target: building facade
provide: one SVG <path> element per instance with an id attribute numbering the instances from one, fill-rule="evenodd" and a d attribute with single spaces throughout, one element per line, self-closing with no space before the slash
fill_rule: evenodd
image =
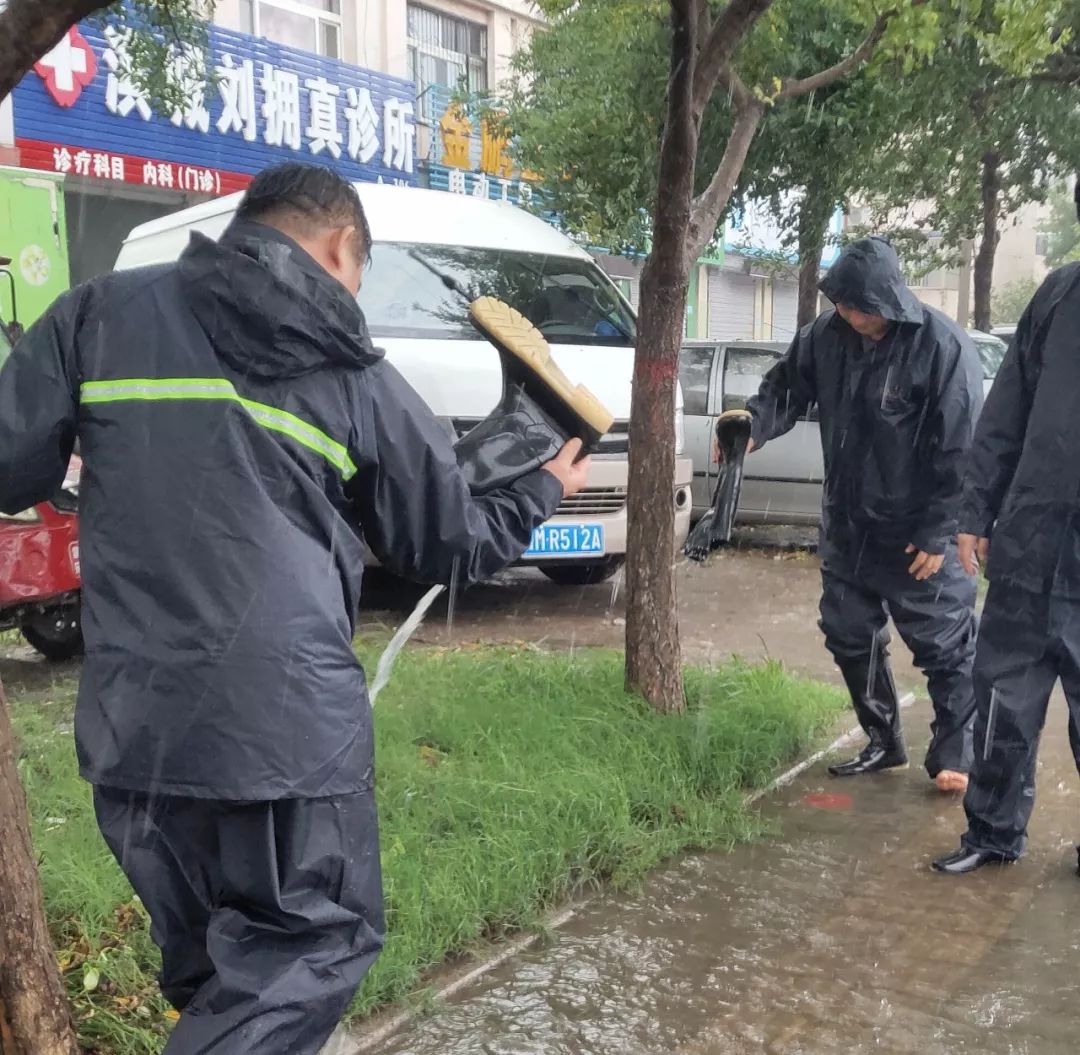
<path id="1" fill-rule="evenodd" d="M 111 268 L 124 235 L 137 224 L 212 197 L 244 188 L 261 168 L 290 158 L 326 163 L 353 179 L 415 185 L 420 181 L 416 152 L 416 94 L 411 80 L 343 60 L 355 41 L 336 0 L 274 5 L 260 3 L 222 4 L 220 23 L 209 27 L 207 47 L 175 54 L 173 76 L 193 87 L 184 110 L 168 115 L 158 113 L 128 75 L 127 40 L 112 26 L 88 21 L 72 28 L 20 83 L 12 95 L 10 121 L 0 127 L 6 138 L 5 168 L 0 169 L 0 254 L 11 258 L 21 322 L 30 322 L 61 290 Z M 239 31 L 228 24 L 246 19 L 256 33 Z"/>
<path id="2" fill-rule="evenodd" d="M 215 76 L 181 114 L 156 114 L 125 74 L 125 40 L 91 22 L 73 28 L 22 82 L 0 111 L 0 255 L 11 257 L 21 321 L 30 322 L 64 289 L 111 268 L 123 237 L 136 224 L 243 187 L 263 166 L 290 158 L 322 162 L 357 180 L 388 181 L 519 203 L 531 201 L 531 174 L 516 171 L 504 131 L 480 102 L 510 76 L 512 56 L 543 24 L 527 0 L 218 0 L 207 55 L 177 56 L 175 76 L 189 79 L 204 63 Z M 764 211 L 750 208 L 730 226 L 721 246 L 692 272 L 686 321 L 689 338 L 787 340 L 794 334 L 797 292 L 792 259 L 780 251 L 780 233 Z M 598 254 L 601 263 L 636 307 L 643 259 Z M 0 288 L 0 303 L 9 318 L 12 308 Z"/>

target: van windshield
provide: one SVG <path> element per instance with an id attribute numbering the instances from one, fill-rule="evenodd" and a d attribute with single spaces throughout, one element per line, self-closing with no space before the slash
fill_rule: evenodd
<path id="1" fill-rule="evenodd" d="M 462 247 L 376 243 L 359 297 L 372 337 L 475 340 L 480 337 L 468 318 L 468 303 L 481 296 L 497 297 L 525 315 L 552 344 L 633 345 L 636 333 L 633 317 L 611 283 L 592 261 L 527 253 Z"/>

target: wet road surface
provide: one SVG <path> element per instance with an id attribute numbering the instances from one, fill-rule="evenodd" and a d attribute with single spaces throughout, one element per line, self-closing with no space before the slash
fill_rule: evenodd
<path id="1" fill-rule="evenodd" d="M 736 654 L 754 663 L 772 657 L 804 675 L 834 680 L 839 676 L 817 630 L 820 575 L 816 557 L 804 550 L 772 547 L 721 551 L 704 566 L 682 561 L 677 572 L 681 637 L 684 653 L 690 662 L 721 662 Z M 457 594 L 449 620 L 447 599 L 440 598 L 412 640 L 432 644 L 462 644 L 474 642 L 532 642 L 551 648 L 597 646 L 622 647 L 625 630 L 625 593 L 620 578 L 604 584 L 579 587 L 555 585 L 534 568 L 506 572 L 494 583 L 478 585 Z M 394 630 L 425 591 L 373 572 L 366 578 L 360 630 Z M 899 680 L 910 683 L 910 660 L 900 643 L 895 641 Z"/>
<path id="2" fill-rule="evenodd" d="M 1080 970 L 1080 879 L 1075 876 L 1078 782 L 1067 744 L 1064 707 L 1056 701 L 1044 739 L 1030 854 L 1019 864 L 955 880 L 929 871 L 930 857 L 955 846 L 963 824 L 959 800 L 932 792 L 922 769 L 843 782 L 831 781 L 820 764 L 763 806 L 779 837 L 726 854 L 690 856 L 655 875 L 635 894 L 597 899 L 556 935 L 553 944 L 524 953 L 379 1050 L 385 1055 L 722 1055 L 763 1052 L 779 1055 L 881 1052 L 927 1055 L 1054 1055 L 1075 1052 Z M 925 750 L 928 706 L 919 704 L 904 716 L 914 748 Z"/>

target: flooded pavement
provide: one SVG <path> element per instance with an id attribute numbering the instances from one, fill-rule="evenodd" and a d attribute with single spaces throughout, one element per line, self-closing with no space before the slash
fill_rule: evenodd
<path id="1" fill-rule="evenodd" d="M 702 854 L 673 863 L 631 894 L 600 896 L 556 933 L 552 943 L 517 956 L 379 1050 L 384 1055 L 822 1055 L 874 1052 L 929 1055 L 1053 1055 L 1075 1051 L 1077 980 L 1080 975 L 1080 881 L 1074 873 L 1080 787 L 1068 749 L 1064 708 L 1055 700 L 1043 744 L 1030 856 L 1017 865 L 954 880 L 929 872 L 930 857 L 956 846 L 963 823 L 959 800 L 939 797 L 917 765 L 903 773 L 839 782 L 828 779 L 822 762 L 762 805 L 777 838 L 722 854 Z M 838 678 L 816 628 L 819 581 L 816 558 L 805 553 L 758 549 L 725 553 L 705 566 L 679 570 L 682 637 L 688 659 L 719 662 L 734 653 L 752 660 L 773 656 L 806 675 Z M 574 588 L 554 585 L 534 571 L 520 571 L 456 597 L 452 626 L 440 600 L 416 637 L 432 644 L 528 640 L 554 647 L 622 644 L 623 599 L 608 584 Z M 361 625 L 387 632 L 396 629 L 422 594 L 394 581 L 370 581 Z M 18 646 L 0 657 L 0 672 L 11 693 L 36 689 L 73 674 L 77 665 L 48 666 Z M 930 709 L 922 703 L 904 714 L 914 759 L 925 749 Z M 897 644 L 897 679 L 910 688 L 920 681 Z"/>
<path id="2" fill-rule="evenodd" d="M 1080 880 L 1075 876 L 1078 782 L 1067 744 L 1065 709 L 1056 701 L 1044 741 L 1030 855 L 1018 864 L 955 880 L 929 871 L 930 857 L 955 846 L 962 826 L 960 801 L 933 793 L 922 769 L 839 782 L 827 778 L 823 762 L 763 806 L 778 833 L 775 839 L 722 854 L 695 855 L 659 872 L 634 894 L 605 896 L 591 903 L 544 948 L 536 948 L 507 963 L 379 1051 L 384 1055 L 737 1055 L 760 1052 L 781 1055 L 881 1052 L 929 1055 L 1053 1055 L 1076 1051 L 1077 978 L 1080 974 Z M 919 705 L 904 715 L 914 748 L 925 749 L 928 705 Z"/>
<path id="3" fill-rule="evenodd" d="M 929 871 L 930 859 L 956 845 L 964 823 L 959 799 L 936 794 L 918 764 L 906 772 L 840 782 L 828 778 L 824 761 L 761 807 L 778 832 L 775 839 L 724 854 L 691 856 L 658 873 L 634 894 L 601 896 L 556 934 L 553 944 L 521 954 L 463 992 L 453 1002 L 378 1050 L 384 1055 L 737 1055 L 824 1055 L 870 1052 L 930 1055 L 1052 1055 L 1075 1051 L 1077 982 L 1080 972 L 1080 881 L 1075 874 L 1080 786 L 1068 747 L 1064 706 L 1055 699 L 1044 739 L 1030 853 L 1020 864 L 954 880 Z M 683 566 L 678 573 L 682 636 L 688 658 L 715 662 L 735 653 L 754 660 L 773 655 L 807 676 L 838 678 L 816 628 L 819 581 L 816 559 L 805 553 L 758 549 L 725 553 L 705 567 Z M 527 570 L 460 596 L 451 630 L 435 610 L 420 633 L 427 641 L 540 640 L 552 646 L 622 644 L 621 602 L 607 586 L 560 588 Z M 913 759 L 920 759 L 928 738 L 929 704 L 921 703 L 904 714 Z M 895 646 L 897 676 L 908 688 L 922 684 L 900 644 Z M 393 621 L 405 598 L 375 617 Z"/>

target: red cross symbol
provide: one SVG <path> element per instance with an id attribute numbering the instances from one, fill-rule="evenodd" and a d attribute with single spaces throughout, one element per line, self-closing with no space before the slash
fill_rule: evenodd
<path id="1" fill-rule="evenodd" d="M 92 48 L 76 27 L 72 27 L 55 47 L 35 64 L 34 71 L 44 80 L 46 89 L 56 103 L 63 107 L 70 107 L 76 102 L 85 87 L 93 81 L 98 69 L 97 59 Z"/>

